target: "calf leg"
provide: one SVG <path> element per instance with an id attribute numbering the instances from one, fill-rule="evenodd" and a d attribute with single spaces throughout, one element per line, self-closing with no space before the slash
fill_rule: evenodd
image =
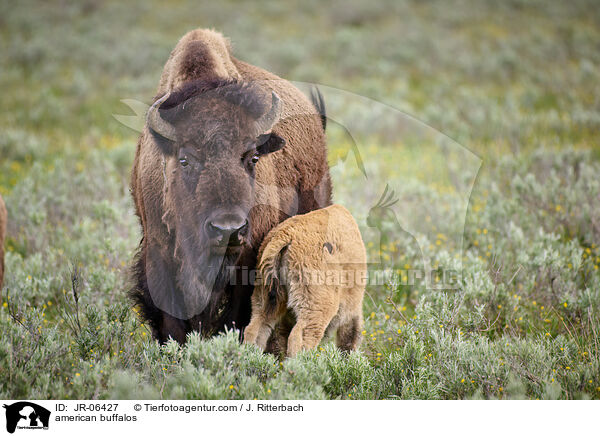
<path id="1" fill-rule="evenodd" d="M 302 349 L 310 350 L 316 348 L 324 336 L 325 330 L 336 313 L 332 309 L 327 312 L 311 312 L 303 315 L 298 315 L 298 321 L 290 334 L 288 341 L 288 357 L 293 357 Z"/>
<path id="2" fill-rule="evenodd" d="M 277 319 L 268 318 L 263 313 L 253 316 L 249 324 L 246 328 L 244 334 L 244 343 L 248 343 L 255 344 L 264 351 Z"/>
<path id="3" fill-rule="evenodd" d="M 325 330 L 330 321 L 328 320 L 325 322 L 319 320 L 319 321 L 310 323 L 305 326 L 303 330 L 303 347 L 308 350 L 316 348 L 324 336 Z"/>
<path id="4" fill-rule="evenodd" d="M 336 340 L 336 344 L 342 351 L 346 351 L 348 352 L 356 349 L 361 339 L 362 319 L 362 315 L 354 315 L 340 324 L 337 331 Z"/>
<path id="5" fill-rule="evenodd" d="M 295 357 L 298 352 L 302 349 L 303 345 L 303 324 L 301 320 L 298 320 L 293 328 L 290 333 L 287 343 L 287 357 Z"/>
<path id="6" fill-rule="evenodd" d="M 281 358 L 285 357 L 287 350 L 288 338 L 292 329 L 296 323 L 296 319 L 294 314 L 291 310 L 287 310 L 284 316 L 280 318 L 267 343 L 266 352 L 273 354 Z"/>

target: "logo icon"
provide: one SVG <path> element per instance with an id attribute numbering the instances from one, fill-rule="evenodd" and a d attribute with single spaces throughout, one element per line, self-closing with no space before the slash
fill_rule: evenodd
<path id="1" fill-rule="evenodd" d="M 48 410 L 34 403 L 22 401 L 14 403 L 11 405 L 2 405 L 6 410 L 6 428 L 9 433 L 14 433 L 17 428 L 22 429 L 48 429 L 51 412 Z"/>

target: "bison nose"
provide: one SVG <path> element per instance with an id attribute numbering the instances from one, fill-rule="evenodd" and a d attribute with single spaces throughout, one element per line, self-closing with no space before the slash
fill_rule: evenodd
<path id="1" fill-rule="evenodd" d="M 226 213 L 224 214 L 219 214 L 208 219 L 205 226 L 206 232 L 209 238 L 217 240 L 222 243 L 227 243 L 229 239 L 237 239 L 232 236 L 243 235 L 249 225 L 246 217 L 238 213 Z M 236 240 L 233 243 L 240 242 Z"/>

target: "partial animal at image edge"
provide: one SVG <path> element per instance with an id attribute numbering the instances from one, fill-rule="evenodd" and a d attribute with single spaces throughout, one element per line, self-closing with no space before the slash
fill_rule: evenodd
<path id="1" fill-rule="evenodd" d="M 7 219 L 7 211 L 1 195 L 0 198 L 0 289 L 2 289 L 4 274 L 5 270 L 4 255 L 4 243 L 6 235 Z"/>

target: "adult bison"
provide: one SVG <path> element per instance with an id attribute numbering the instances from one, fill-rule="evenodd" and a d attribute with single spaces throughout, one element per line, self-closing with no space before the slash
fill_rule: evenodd
<path id="1" fill-rule="evenodd" d="M 4 240 L 6 232 L 7 218 L 7 212 L 1 195 L 0 198 L 0 290 L 3 284 L 4 270 Z"/>
<path id="2" fill-rule="evenodd" d="M 276 225 L 288 217 L 323 207 L 331 203 L 331 185 L 327 163 L 324 125 L 320 98 L 313 104 L 294 86 L 273 74 L 234 58 L 227 40 L 220 34 L 210 30 L 198 29 L 188 33 L 179 41 L 165 65 L 154 104 L 148 111 L 145 128 L 139 140 L 132 172 L 131 188 L 143 234 L 134 268 L 135 283 L 131 294 L 158 340 L 164 342 L 170 337 L 183 344 L 189 331 L 197 330 L 209 336 L 229 326 L 243 328 L 250 320 L 252 285 L 246 273 L 254 269 L 258 250 L 265 235 Z"/>

